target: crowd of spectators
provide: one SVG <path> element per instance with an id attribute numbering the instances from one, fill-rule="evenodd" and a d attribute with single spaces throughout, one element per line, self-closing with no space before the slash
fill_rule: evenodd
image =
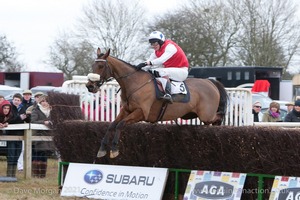
<path id="1" fill-rule="evenodd" d="M 18 93 L 15 93 L 10 101 L 5 99 L 5 97 L 0 95 L 0 128 L 5 128 L 9 124 L 38 123 L 47 125 L 51 125 L 51 107 L 48 103 L 47 96 L 40 92 L 35 93 L 33 100 L 31 90 L 24 90 L 22 94 Z M 47 159 L 50 154 L 49 151 L 54 152 L 54 146 L 52 142 L 35 141 L 37 142 L 33 142 L 32 151 L 32 161 L 33 177 L 43 178 L 46 177 L 47 163 Z M 23 145 L 22 141 L 7 141 L 7 169 L 6 173 L 7 177 L 16 177 L 17 168 L 21 172 L 23 169 Z M 23 136 L 25 131 L 21 130 L 5 130 L 1 130 L 3 135 Z M 35 135 L 48 135 L 48 131 L 37 131 L 32 134 Z"/>

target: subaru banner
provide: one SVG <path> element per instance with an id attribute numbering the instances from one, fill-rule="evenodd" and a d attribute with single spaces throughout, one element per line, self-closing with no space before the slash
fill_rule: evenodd
<path id="1" fill-rule="evenodd" d="M 158 168 L 140 167 L 109 165 L 88 164 L 70 163 L 62 189 L 61 196 L 73 196 L 100 199 L 119 200 L 123 200 L 146 199 L 146 200 L 161 199 L 163 194 L 167 178 L 168 172 L 168 168 Z"/>

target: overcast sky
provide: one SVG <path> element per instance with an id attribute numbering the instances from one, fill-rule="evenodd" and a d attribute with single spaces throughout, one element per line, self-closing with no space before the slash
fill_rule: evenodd
<path id="1" fill-rule="evenodd" d="M 89 0 L 0 0 L 0 34 L 5 34 L 10 42 L 12 42 L 20 55 L 20 60 L 26 64 L 27 71 L 41 71 L 50 70 L 45 68 L 45 64 L 43 63 L 49 51 L 49 47 L 53 42 L 55 38 L 58 34 L 59 30 L 65 30 L 72 27 L 78 16 L 82 15 L 82 6 L 86 4 Z M 178 0 L 141 0 L 149 10 L 153 14 L 160 12 L 164 12 L 179 5 L 182 1 Z"/>
<path id="2" fill-rule="evenodd" d="M 47 53 L 49 52 L 49 47 L 53 42 L 60 30 L 67 30 L 68 28 L 72 28 L 76 20 L 82 13 L 82 6 L 86 4 L 89 0 L 0 0 L 0 34 L 5 34 L 10 42 L 12 42 L 20 55 L 20 59 L 26 66 L 27 71 L 49 71 L 43 62 L 47 57 Z M 184 0 L 141 0 L 152 14 L 163 13 L 181 5 Z"/>

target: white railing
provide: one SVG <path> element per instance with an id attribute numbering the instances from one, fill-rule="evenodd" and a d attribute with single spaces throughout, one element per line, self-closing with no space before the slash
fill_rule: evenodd
<path id="1" fill-rule="evenodd" d="M 265 127 L 274 127 L 287 128 L 291 129 L 296 128 L 296 129 L 300 128 L 300 122 L 254 122 L 254 126 Z"/>
<path id="2" fill-rule="evenodd" d="M 225 120 L 225 124 L 227 125 L 234 126 L 244 126 L 253 125 L 252 103 L 252 96 L 251 92 L 247 89 L 239 88 L 226 88 L 227 93 L 229 97 L 229 103 L 227 109 Z"/>
<path id="3" fill-rule="evenodd" d="M 101 87 L 99 92 L 95 94 L 89 93 L 86 87 L 87 79 L 85 76 L 77 80 L 71 80 L 64 82 L 63 87 L 63 92 L 71 94 L 76 94 L 80 95 L 80 104 L 82 108 L 86 120 L 97 121 L 113 121 L 116 117 L 120 110 L 120 92 L 118 92 L 120 87 L 116 81 L 109 82 L 105 84 Z M 229 97 L 229 101 L 227 110 L 225 118 L 225 125 L 236 126 L 242 126 L 253 125 L 252 104 L 252 98 L 251 93 L 249 90 L 241 88 L 226 88 Z M 181 124 L 188 124 L 197 125 L 202 124 L 198 118 L 190 120 L 177 119 L 177 123 Z M 176 123 L 175 121 L 167 121 L 163 124 L 172 124 Z"/>

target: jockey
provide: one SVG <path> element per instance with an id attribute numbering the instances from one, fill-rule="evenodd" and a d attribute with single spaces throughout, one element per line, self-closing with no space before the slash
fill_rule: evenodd
<path id="1" fill-rule="evenodd" d="M 160 31 L 155 31 L 150 34 L 149 38 L 149 42 L 154 51 L 146 62 L 140 63 L 137 67 L 138 69 L 151 70 L 153 74 L 157 77 L 161 77 L 166 80 L 164 85 L 165 95 L 161 98 L 171 103 L 173 102 L 171 94 L 171 86 L 170 79 L 176 81 L 183 81 L 187 78 L 188 74 L 188 70 L 189 64 L 186 56 L 183 50 L 173 41 L 168 39 L 166 40 L 164 35 Z"/>

